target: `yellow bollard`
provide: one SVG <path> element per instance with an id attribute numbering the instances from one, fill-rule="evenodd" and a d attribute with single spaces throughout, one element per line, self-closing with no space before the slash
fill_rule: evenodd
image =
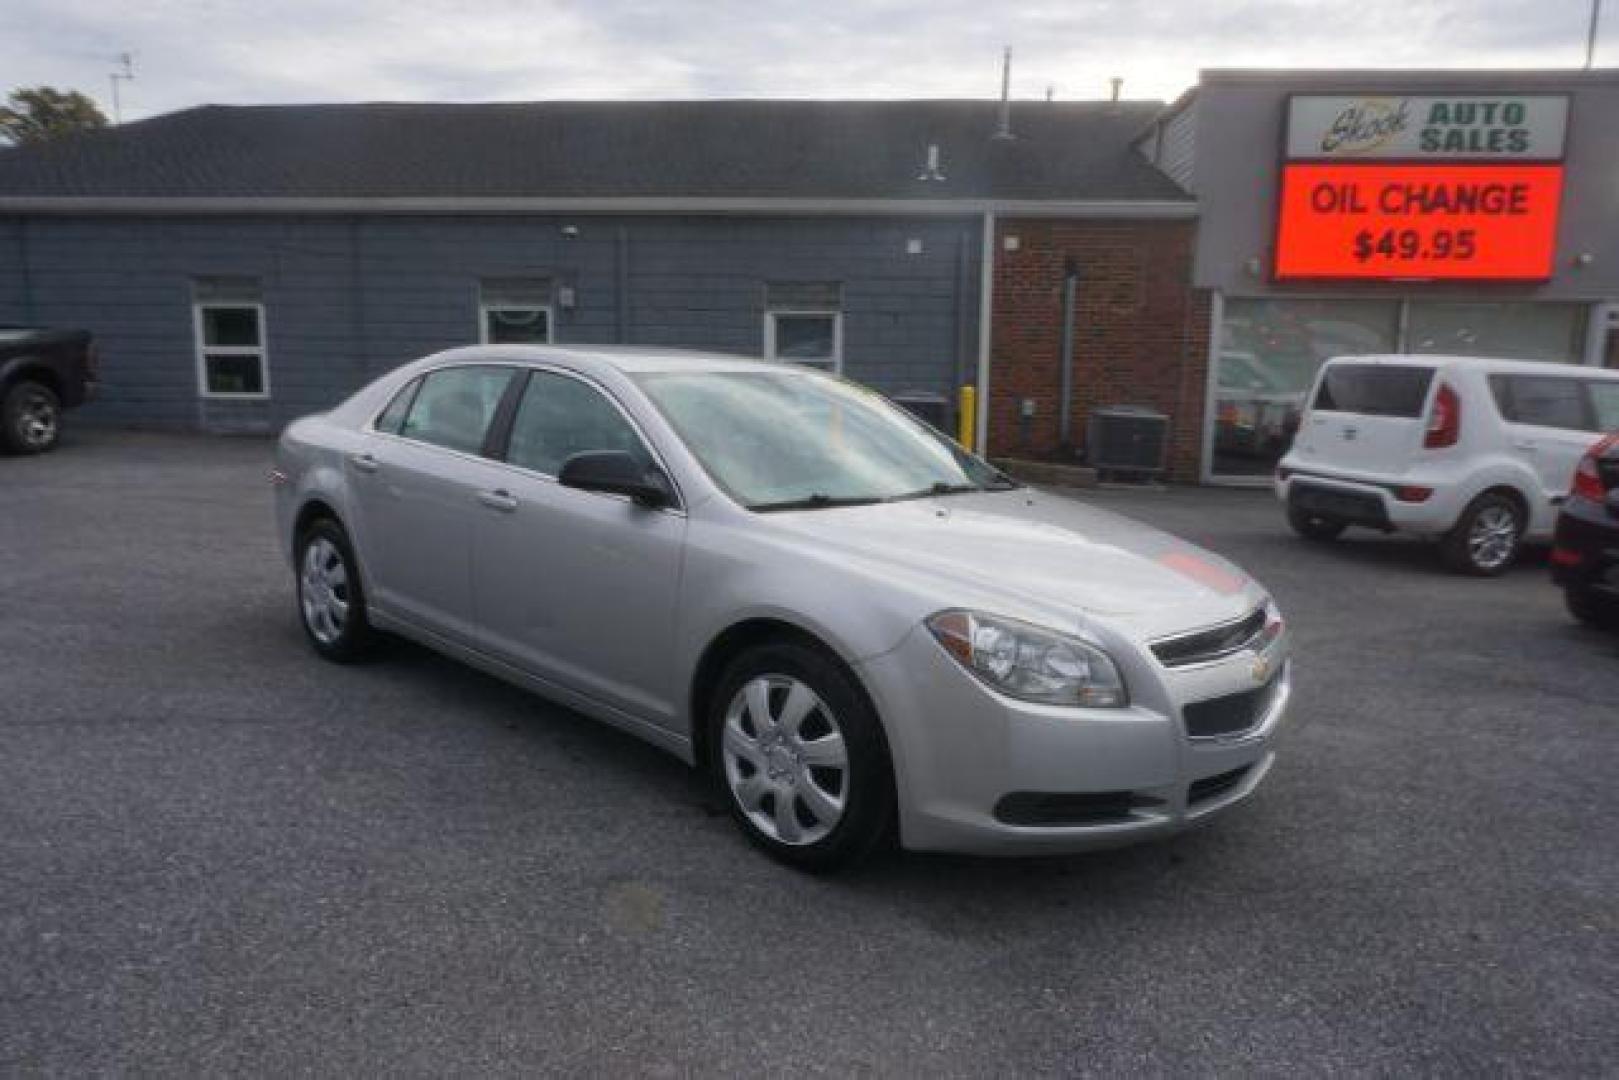
<path id="1" fill-rule="evenodd" d="M 974 449 L 974 436 L 976 428 L 976 387 L 972 385 L 965 385 L 960 388 L 959 395 L 958 422 L 958 441 L 962 446 L 970 451 Z"/>

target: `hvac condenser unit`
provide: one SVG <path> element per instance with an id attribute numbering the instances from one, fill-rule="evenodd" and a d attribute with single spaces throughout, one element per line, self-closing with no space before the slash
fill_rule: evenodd
<path id="1" fill-rule="evenodd" d="M 1090 412 L 1087 430 L 1087 463 L 1101 474 L 1127 474 L 1143 477 L 1160 476 L 1165 471 L 1168 417 L 1150 408 L 1135 406 L 1109 406 Z"/>

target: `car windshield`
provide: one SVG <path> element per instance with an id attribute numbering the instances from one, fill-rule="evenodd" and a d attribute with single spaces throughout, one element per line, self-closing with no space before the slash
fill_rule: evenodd
<path id="1" fill-rule="evenodd" d="M 860 504 L 1017 486 L 991 466 L 963 450 L 873 392 L 836 378 L 802 370 L 723 372 L 661 372 L 638 375 L 637 381 L 717 484 L 747 508 L 760 511 Z"/>

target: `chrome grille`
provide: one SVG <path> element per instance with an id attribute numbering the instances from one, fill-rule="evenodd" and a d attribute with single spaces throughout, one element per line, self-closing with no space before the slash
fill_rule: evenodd
<path id="1" fill-rule="evenodd" d="M 1236 653 L 1247 647 L 1264 631 L 1267 621 L 1267 609 L 1263 605 L 1242 618 L 1211 628 L 1159 639 L 1151 643 L 1152 650 L 1162 664 L 1171 668 L 1180 667 L 1216 660 Z"/>

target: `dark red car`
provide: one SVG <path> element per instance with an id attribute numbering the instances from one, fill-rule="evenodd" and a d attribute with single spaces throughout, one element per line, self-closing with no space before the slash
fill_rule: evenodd
<path id="1" fill-rule="evenodd" d="M 1553 581 L 1564 589 L 1569 610 L 1580 622 L 1619 629 L 1619 433 L 1612 433 L 1595 443 L 1582 459 L 1576 471 L 1570 495 L 1563 504 L 1556 524 L 1551 559 Z"/>

